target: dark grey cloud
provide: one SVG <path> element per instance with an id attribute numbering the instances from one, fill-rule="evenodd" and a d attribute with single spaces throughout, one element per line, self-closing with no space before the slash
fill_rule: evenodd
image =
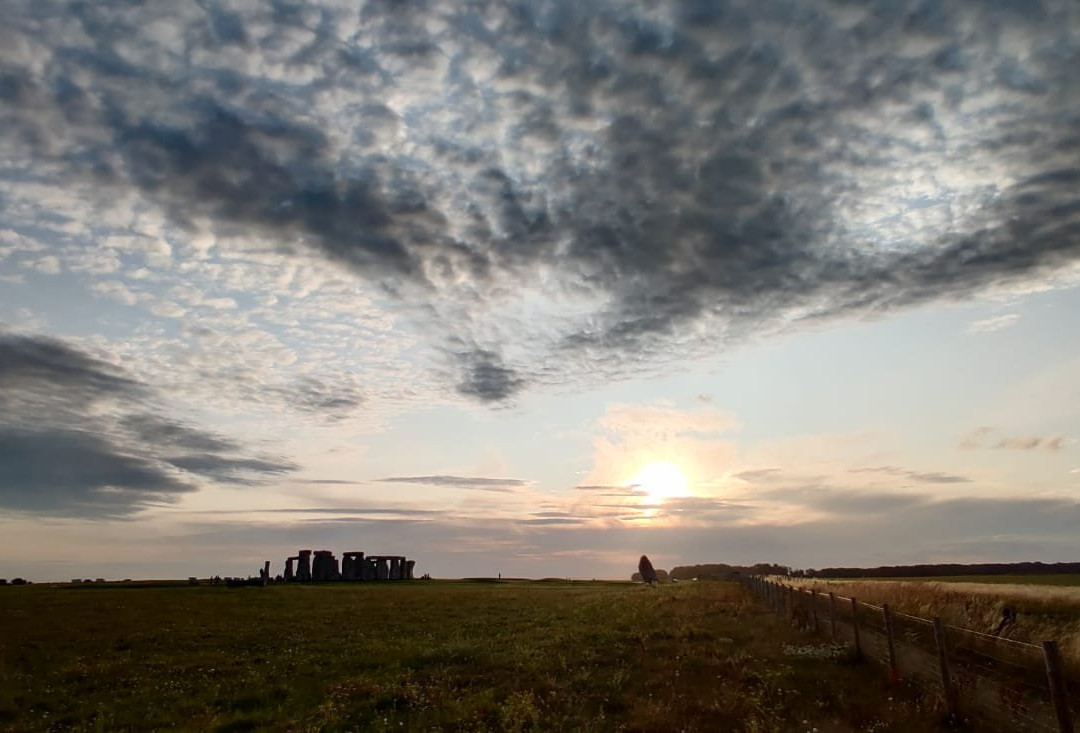
<path id="1" fill-rule="evenodd" d="M 138 398 L 147 393 L 143 385 L 125 375 L 115 366 L 51 338 L 0 333 L 0 408 L 8 412 L 18 409 L 15 404 L 38 396 L 48 399 L 58 406 L 65 405 L 81 407 L 92 401 L 108 398 Z"/>
<path id="2" fill-rule="evenodd" d="M 48 338 L 0 333 L 0 506 L 20 512 L 79 517 L 116 517 L 130 515 L 146 507 L 174 502 L 180 495 L 197 489 L 196 477 L 232 484 L 252 484 L 263 478 L 293 470 L 297 467 L 286 459 L 246 456 L 244 446 L 234 440 L 155 412 L 156 390 L 109 362 L 91 355 L 73 345 Z"/>
<path id="3" fill-rule="evenodd" d="M 493 492 L 511 492 L 528 485 L 530 482 L 523 479 L 479 477 L 468 477 L 448 475 L 429 475 L 425 476 L 404 476 L 375 479 L 380 482 L 391 483 L 402 483 L 488 491 Z"/>
<path id="4" fill-rule="evenodd" d="M 300 515 L 310 514 L 343 515 L 362 517 L 370 515 L 393 515 L 423 517 L 446 517 L 446 512 L 442 510 L 426 510 L 409 507 L 352 507 L 333 506 L 325 507 L 283 508 L 242 510 L 209 510 L 194 512 L 192 514 L 225 516 L 232 515 L 267 514 Z"/>
<path id="5" fill-rule="evenodd" d="M 226 456 L 208 453 L 168 456 L 163 457 L 164 461 L 182 470 L 224 483 L 241 484 L 255 484 L 268 475 L 281 475 L 299 468 L 293 463 L 281 458 L 251 458 Z"/>
<path id="6" fill-rule="evenodd" d="M 480 350 L 467 354 L 460 355 L 461 367 L 464 374 L 456 389 L 461 394 L 487 403 L 505 401 L 525 386 L 525 381 L 512 369 L 506 367 L 496 353 L 486 350 Z"/>
<path id="7" fill-rule="evenodd" d="M 235 441 L 189 425 L 156 415 L 146 414 L 132 414 L 124 417 L 120 422 L 123 428 L 131 432 L 133 440 L 161 448 L 173 450 L 187 450 L 205 452 L 233 451 L 239 448 L 239 444 Z"/>
<path id="8" fill-rule="evenodd" d="M 174 501 L 178 496 L 195 488 L 175 472 L 135 450 L 129 452 L 100 436 L 83 431 L 58 429 L 50 431 L 22 430 L 0 425 L 0 505 L 17 511 L 87 517 L 122 516 L 142 507 Z"/>
<path id="9" fill-rule="evenodd" d="M 428 304 L 439 321 L 433 338 L 485 346 L 448 352 L 458 368 L 457 392 L 485 403 L 503 402 L 531 382 L 567 376 L 550 362 L 575 363 L 584 374 L 636 371 L 645 359 L 664 362 L 807 320 L 883 311 L 1039 278 L 1080 260 L 1080 135 L 1080 23 L 1071 0 L 841 3 L 738 0 L 723 3 L 569 2 L 366 3 L 362 8 L 299 3 L 293 13 L 259 5 L 235 14 L 215 9 L 182 14 L 178 6 L 17 0 L 5 4 L 0 71 L 0 174 L 15 185 L 24 180 L 137 193 L 183 224 L 205 220 L 222 233 L 244 232 L 286 251 L 314 250 L 379 283 L 406 302 Z M 489 304 L 512 299 L 539 282 L 550 300 L 589 296 L 593 312 L 539 327 L 525 314 L 512 325 L 487 323 Z"/>

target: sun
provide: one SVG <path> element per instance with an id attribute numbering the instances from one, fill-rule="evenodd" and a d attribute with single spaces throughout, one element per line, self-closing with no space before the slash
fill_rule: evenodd
<path id="1" fill-rule="evenodd" d="M 651 462 L 644 465 L 630 481 L 631 485 L 647 494 L 650 499 L 660 501 L 671 498 L 686 496 L 688 492 L 688 479 L 681 469 L 675 464 L 666 462 Z"/>

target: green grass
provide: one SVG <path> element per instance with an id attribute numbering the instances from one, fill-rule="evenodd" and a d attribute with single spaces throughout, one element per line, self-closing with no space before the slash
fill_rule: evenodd
<path id="1" fill-rule="evenodd" d="M 249 588 L 50 588 L 33 586 L 0 589 L 0 730 L 381 730 L 554 730 L 909 731 L 933 730 L 938 713 L 933 702 L 886 689 L 879 669 L 850 661 L 822 660 L 794 652 L 820 642 L 790 628 L 736 584 L 701 582 L 651 588 L 617 583 L 432 583 L 253 587 Z"/>

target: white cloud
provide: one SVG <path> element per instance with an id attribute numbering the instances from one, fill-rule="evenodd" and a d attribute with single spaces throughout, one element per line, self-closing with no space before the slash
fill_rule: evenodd
<path id="1" fill-rule="evenodd" d="M 1012 326 L 1016 324 L 1021 317 L 1017 314 L 1008 314 L 975 321 L 967 327 L 967 333 L 989 333 L 998 331 Z"/>
<path id="2" fill-rule="evenodd" d="M 62 269 L 59 261 L 57 257 L 53 255 L 48 255 L 36 260 L 23 262 L 23 266 L 29 269 L 33 269 L 41 273 L 52 275 L 59 274 Z"/>
<path id="3" fill-rule="evenodd" d="M 172 302 L 162 300 L 154 303 L 150 309 L 155 315 L 168 318 L 180 318 L 186 314 L 187 310 Z"/>
<path id="4" fill-rule="evenodd" d="M 139 297 L 122 283 L 114 281 L 95 282 L 92 286 L 92 290 L 97 293 L 110 297 L 123 303 L 130 306 L 134 305 L 138 302 Z"/>

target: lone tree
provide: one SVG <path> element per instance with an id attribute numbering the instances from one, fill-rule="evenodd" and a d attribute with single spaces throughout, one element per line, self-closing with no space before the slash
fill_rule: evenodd
<path id="1" fill-rule="evenodd" d="M 649 584 L 659 583 L 659 579 L 650 561 L 646 555 L 642 555 L 639 561 L 639 570 L 642 580 Z"/>

